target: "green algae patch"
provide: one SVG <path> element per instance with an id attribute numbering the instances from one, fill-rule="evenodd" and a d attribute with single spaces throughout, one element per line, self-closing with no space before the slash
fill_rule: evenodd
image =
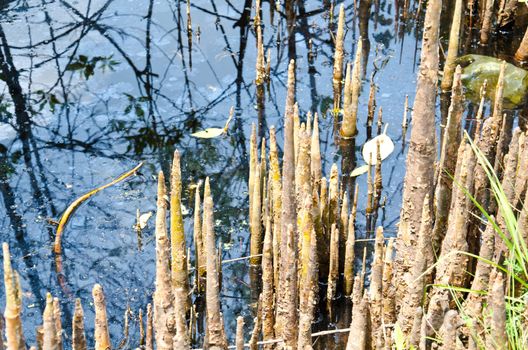
<path id="1" fill-rule="evenodd" d="M 460 57 L 455 62 L 463 67 L 462 82 L 466 90 L 466 97 L 477 102 L 480 98 L 480 90 L 486 79 L 488 83 L 487 95 L 494 101 L 495 95 L 495 89 L 498 79 L 502 60 L 495 58 L 481 55 L 471 54 Z M 505 109 L 515 109 L 526 103 L 528 99 L 528 71 L 506 62 L 504 85 L 504 99 L 503 104 Z"/>

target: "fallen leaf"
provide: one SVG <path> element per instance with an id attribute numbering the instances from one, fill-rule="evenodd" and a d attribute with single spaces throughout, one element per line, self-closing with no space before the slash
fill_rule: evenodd
<path id="1" fill-rule="evenodd" d="M 356 177 L 361 175 L 367 172 L 368 172 L 369 166 L 370 165 L 367 164 L 360 166 L 356 168 L 351 172 L 350 176 L 352 177 Z"/>
<path id="2" fill-rule="evenodd" d="M 196 132 L 191 134 L 191 136 L 198 138 L 203 138 L 207 139 L 211 138 L 215 138 L 225 133 L 223 128 L 209 128 L 204 130 Z"/>
<path id="3" fill-rule="evenodd" d="M 140 215 L 138 220 L 137 225 L 140 229 L 144 229 L 147 225 L 148 221 L 152 216 L 153 215 L 152 211 L 150 211 L 146 213 Z"/>
<path id="4" fill-rule="evenodd" d="M 386 127 L 384 133 L 375 137 L 369 141 L 364 144 L 362 152 L 363 157 L 366 163 L 370 165 L 376 165 L 377 161 L 377 144 L 379 141 L 380 147 L 380 153 L 382 161 L 388 157 L 394 150 L 394 144 L 390 137 L 386 135 Z M 372 161 L 370 158 L 370 154 L 372 154 Z"/>
<path id="5" fill-rule="evenodd" d="M 229 126 L 234 114 L 234 107 L 231 107 L 228 119 L 224 127 L 225 128 L 209 128 L 191 134 L 191 136 L 198 138 L 203 138 L 207 139 L 211 138 L 215 138 L 222 135 L 223 134 L 227 133 Z"/>

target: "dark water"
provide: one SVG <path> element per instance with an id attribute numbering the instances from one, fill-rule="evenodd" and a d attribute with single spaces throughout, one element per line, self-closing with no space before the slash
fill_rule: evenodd
<path id="1" fill-rule="evenodd" d="M 155 210 L 156 172 L 168 170 L 174 148 L 182 153 L 186 234 L 191 247 L 193 197 L 189 187 L 210 176 L 215 204 L 216 231 L 222 242 L 224 260 L 249 255 L 247 212 L 248 145 L 251 123 L 259 123 L 255 87 L 256 36 L 251 22 L 255 12 L 250 1 L 192 1 L 192 49 L 188 42 L 186 3 L 173 0 L 145 1 L 134 0 L 26 1 L 2 2 L 0 13 L 0 46 L 3 58 L 0 109 L 0 229 L 2 240 L 10 244 L 14 267 L 22 274 L 25 338 L 34 344 L 36 326 L 40 324 L 46 290 L 61 298 L 65 324 L 69 324 L 73 303 L 58 285 L 51 249 L 55 230 L 48 219 L 57 219 L 70 203 L 84 193 L 103 184 L 142 161 L 144 165 L 139 175 L 101 192 L 82 205 L 72 217 L 63 235 L 64 272 L 71 292 L 84 301 L 88 333 L 92 331 L 91 287 L 98 281 L 105 289 L 114 345 L 121 339 L 121 321 L 127 304 L 135 314 L 152 299 L 155 262 L 152 218 L 143 233 L 143 248 L 139 250 L 134 226 L 137 208 L 143 213 Z M 401 128 L 405 96 L 409 94 L 411 107 L 414 93 L 423 13 L 413 1 L 404 12 L 404 1 L 378 1 L 368 10 L 367 2 L 346 3 L 347 23 L 346 43 L 347 59 L 352 59 L 360 33 L 369 45 L 360 109 L 360 128 L 354 152 L 362 165 L 360 146 L 365 142 L 369 79 L 376 63 L 377 105 L 383 107 L 383 120 L 397 148 L 383 164 L 383 196 L 387 200 L 376 224 L 384 226 L 387 236 L 396 235 L 406 157 Z M 327 175 L 334 161 L 342 168 L 355 168 L 334 143 L 333 120 L 327 110 L 332 98 L 333 41 L 329 27 L 329 1 L 300 1 L 297 6 L 296 35 L 289 41 L 284 8 L 270 21 L 270 3 L 263 2 L 262 14 L 265 48 L 272 49 L 271 80 L 260 130 L 265 137 L 269 126 L 276 125 L 281 136 L 288 58 L 297 58 L 297 98 L 303 117 L 308 110 L 320 112 L 321 148 L 324 153 L 323 169 Z M 244 314 L 251 323 L 248 265 L 243 261 L 223 265 L 222 303 L 228 334 L 234 334 L 236 316 Z M 190 133 L 209 127 L 222 127 L 232 105 L 236 114 L 227 136 L 209 140 L 192 138 Z M 366 176 L 358 177 L 360 193 L 357 236 L 367 237 L 365 222 Z M 496 44 L 486 49 L 508 56 L 516 46 Z M 480 52 L 471 36 L 465 36 L 462 52 Z M 137 323 L 132 321 L 130 347 L 137 346 Z M 445 44 L 451 11 L 446 11 L 442 32 Z"/>

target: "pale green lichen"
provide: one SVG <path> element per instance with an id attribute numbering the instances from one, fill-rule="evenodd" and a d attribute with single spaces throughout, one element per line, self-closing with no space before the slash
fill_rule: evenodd
<path id="1" fill-rule="evenodd" d="M 463 67 L 462 82 L 466 89 L 466 97 L 477 102 L 480 98 L 480 89 L 486 79 L 488 83 L 488 93 L 491 99 L 494 100 L 495 89 L 498 79 L 502 61 L 496 58 L 480 55 L 471 54 L 463 56 L 457 59 L 456 63 Z M 528 71 L 508 63 L 506 63 L 504 82 L 504 95 L 503 106 L 507 109 L 514 109 L 519 107 L 528 101 Z"/>

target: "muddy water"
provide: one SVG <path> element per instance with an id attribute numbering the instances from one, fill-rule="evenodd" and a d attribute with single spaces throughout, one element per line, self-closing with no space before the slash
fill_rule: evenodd
<path id="1" fill-rule="evenodd" d="M 0 44 L 5 63 L 0 101 L 0 235 L 11 247 L 15 268 L 20 272 L 24 294 L 24 325 L 28 342 L 34 344 L 36 326 L 41 322 L 45 291 L 61 297 L 65 325 L 70 323 L 73 296 L 83 299 L 89 335 L 92 325 L 91 288 L 96 281 L 104 286 L 114 343 L 121 339 L 121 320 L 128 305 L 137 319 L 137 311 L 150 302 L 154 286 L 153 217 L 142 233 L 141 248 L 134 227 L 137 209 L 142 213 L 155 210 L 156 173 L 159 169 L 168 170 L 173 149 L 178 148 L 182 154 L 186 235 L 191 246 L 193 185 L 210 176 L 215 204 L 216 227 L 225 260 L 249 255 L 247 187 L 249 134 L 252 123 L 259 125 L 260 136 L 266 136 L 270 125 L 276 125 L 281 136 L 288 58 L 297 58 L 297 98 L 303 117 L 307 111 L 319 112 L 324 171 L 327 175 L 334 161 L 345 173 L 362 164 L 361 145 L 367 140 L 366 122 L 369 80 L 375 70 L 374 82 L 378 85 L 377 106 L 383 107 L 383 120 L 397 148 L 383 164 L 383 196 L 387 199 L 376 224 L 384 226 L 387 237 L 396 235 L 405 165 L 405 141 L 401 128 L 406 94 L 413 101 L 423 13 L 413 1 L 405 12 L 404 1 L 377 1 L 370 8 L 365 1 L 347 2 L 346 59 L 351 59 L 361 34 L 366 45 L 364 81 L 360 102 L 360 129 L 353 145 L 337 146 L 329 107 L 332 100 L 333 28 L 335 24 L 326 1 L 298 2 L 295 36 L 289 39 L 284 10 L 271 14 L 268 1 L 261 6 L 265 48 L 271 49 L 271 81 L 267 90 L 263 118 L 258 119 L 255 84 L 256 38 L 252 23 L 254 12 L 251 1 L 191 1 L 192 34 L 187 29 L 186 3 L 179 1 L 98 0 L 72 1 L 25 1 L 5 2 L 0 10 Z M 234 334 L 236 316 L 243 315 L 251 325 L 252 302 L 246 261 L 223 264 L 222 303 L 228 334 Z M 68 294 L 57 282 L 51 246 L 56 228 L 49 221 L 58 218 L 73 200 L 142 162 L 146 162 L 137 176 L 101 192 L 80 207 L 68 222 L 63 239 L 63 262 Z M 509 57 L 517 45 L 495 44 L 481 50 L 470 36 L 464 36 L 463 53 L 484 53 Z M 224 125 L 230 107 L 235 106 L 235 117 L 227 136 L 207 140 L 190 137 L 191 132 Z M 365 217 L 366 177 L 357 178 L 360 187 L 357 238 L 369 237 Z M 317 328 L 347 326 L 346 315 L 333 320 L 321 320 Z M 132 321 L 130 346 L 137 346 L 137 322 Z M 447 11 L 442 30 L 446 39 L 451 13 Z M 349 308 L 344 302 L 337 301 L 337 309 Z M 518 35 L 507 39 L 518 43 Z"/>

